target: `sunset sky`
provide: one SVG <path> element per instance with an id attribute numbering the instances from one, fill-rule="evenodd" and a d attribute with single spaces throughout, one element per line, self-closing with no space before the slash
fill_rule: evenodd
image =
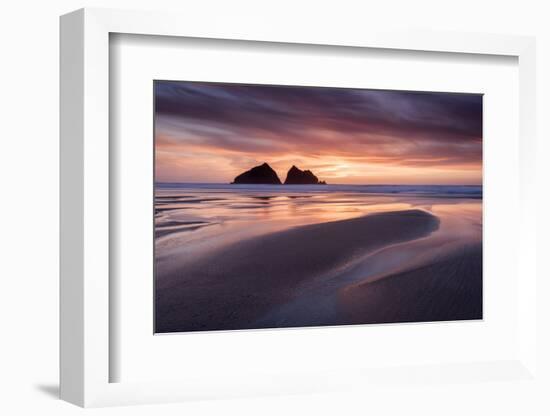
<path id="1" fill-rule="evenodd" d="M 313 171 L 319 178 L 333 184 L 481 184 L 482 165 L 482 96 L 475 94 L 458 94 L 327 88 L 155 81 L 155 150 L 157 182 L 202 182 L 229 183 L 240 173 L 264 162 L 269 163 L 283 182 L 289 168 L 293 165 Z"/>

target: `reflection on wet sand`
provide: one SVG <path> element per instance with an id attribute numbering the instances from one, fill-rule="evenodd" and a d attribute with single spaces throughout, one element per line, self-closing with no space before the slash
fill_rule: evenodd
<path id="1" fill-rule="evenodd" d="M 411 321 L 402 316 L 421 317 L 416 320 L 466 319 L 481 318 L 481 189 L 450 187 L 415 189 L 395 187 L 388 189 L 333 187 L 318 188 L 285 186 L 238 189 L 229 185 L 206 188 L 183 186 L 157 189 L 155 197 L 156 275 L 157 333 L 193 330 L 231 329 Z M 428 217 L 411 220 L 409 212 L 425 212 Z M 333 260 L 325 261 L 309 254 L 316 251 Z M 409 221 L 417 222 L 415 234 L 408 233 Z M 292 264 L 292 269 L 279 268 L 277 262 Z M 437 218 L 437 228 L 431 228 L 430 218 Z M 302 246 L 289 250 L 295 241 L 300 241 Z M 370 220 L 353 223 L 363 217 Z M 373 305 L 385 304 L 373 311 Z M 373 304 L 365 306 L 362 300 Z"/>

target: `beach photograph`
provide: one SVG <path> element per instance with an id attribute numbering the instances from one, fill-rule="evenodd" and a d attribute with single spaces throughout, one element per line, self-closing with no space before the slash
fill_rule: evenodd
<path id="1" fill-rule="evenodd" d="M 483 95 L 461 93 L 155 80 L 154 85 L 154 332 L 159 333 L 474 320 L 483 319 L 482 200 Z"/>

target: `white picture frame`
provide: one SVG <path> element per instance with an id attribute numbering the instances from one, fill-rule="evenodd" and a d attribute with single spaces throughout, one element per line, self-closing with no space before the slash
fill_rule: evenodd
<path id="1" fill-rule="evenodd" d="M 471 377 L 475 373 L 494 372 L 519 381 L 529 379 L 537 381 L 536 234 L 535 201 L 535 39 L 528 37 L 480 34 L 382 31 L 359 28 L 335 31 L 313 25 L 305 31 L 297 27 L 282 27 L 274 22 L 257 21 L 236 25 L 221 18 L 211 25 L 176 14 L 98 9 L 82 9 L 61 17 L 61 285 L 60 394 L 62 399 L 84 407 L 180 401 L 198 398 L 237 397 L 261 394 L 320 392 L 342 388 L 341 380 L 350 377 L 361 386 L 411 377 L 420 380 L 456 380 L 477 382 L 484 378 Z M 110 329 L 110 260 L 109 255 L 110 221 L 109 92 L 109 37 L 112 33 L 305 44 L 455 53 L 515 56 L 519 61 L 520 211 L 517 225 L 519 234 L 517 267 L 522 277 L 518 292 L 519 354 L 511 360 L 457 365 L 450 363 L 403 371 L 387 368 L 372 370 L 367 373 L 336 370 L 324 381 L 312 374 L 300 376 L 283 373 L 268 380 L 243 380 L 234 374 L 222 374 L 216 379 L 195 377 L 184 381 L 135 383 L 110 382 L 109 367 L 113 357 L 109 347 Z"/>

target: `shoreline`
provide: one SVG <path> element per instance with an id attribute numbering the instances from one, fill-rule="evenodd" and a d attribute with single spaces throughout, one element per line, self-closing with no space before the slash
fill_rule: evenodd
<path id="1" fill-rule="evenodd" d="M 185 266 L 171 273 L 157 277 L 155 295 L 156 319 L 156 332 L 178 332 L 261 328 L 286 326 L 261 321 L 268 313 L 289 302 L 295 297 L 300 286 L 314 280 L 320 280 L 322 285 L 323 277 L 336 274 L 373 252 L 393 244 L 420 239 L 429 235 L 439 228 L 439 218 L 428 212 L 417 209 L 376 213 L 350 219 L 301 226 L 245 240 L 219 250 L 213 255 L 188 262 Z M 345 321 L 339 324 L 353 323 Z"/>

